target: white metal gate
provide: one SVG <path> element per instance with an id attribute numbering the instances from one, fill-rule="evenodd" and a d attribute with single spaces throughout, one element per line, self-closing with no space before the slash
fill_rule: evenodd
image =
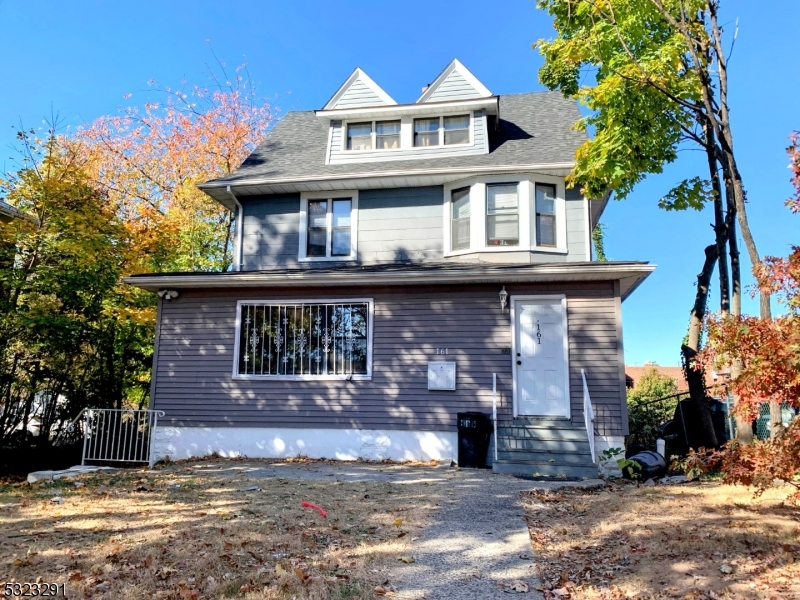
<path id="1" fill-rule="evenodd" d="M 158 417 L 163 417 L 165 412 L 157 410 L 98 409 L 84 409 L 82 465 L 94 462 L 146 463 L 152 468 L 154 461 L 152 442 L 152 434 L 157 424 Z"/>

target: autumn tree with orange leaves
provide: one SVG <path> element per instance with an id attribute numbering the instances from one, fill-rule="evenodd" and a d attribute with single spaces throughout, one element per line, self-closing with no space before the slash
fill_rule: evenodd
<path id="1" fill-rule="evenodd" d="M 146 407 L 152 359 L 156 296 L 122 283 L 121 278 L 132 273 L 179 271 L 224 271 L 231 263 L 232 215 L 197 189 L 196 184 L 232 173 L 263 138 L 275 117 L 269 104 L 258 98 L 242 66 L 229 79 L 221 62 L 222 77 L 212 77 L 210 88 L 184 84 L 178 90 L 151 81 L 148 102 L 122 109 L 117 115 L 101 117 L 70 135 L 58 134 L 55 121 L 41 140 L 34 131 L 19 131 L 21 159 L 17 171 L 0 176 L 0 197 L 21 211 L 22 217 L 0 224 L 0 450 L 0 471 L 19 463 L 18 456 L 31 456 L 29 450 L 48 446 L 50 438 L 84 407 Z M 31 422 L 41 423 L 42 437 L 26 434 Z M 9 449 L 22 453 L 11 458 L 3 452 Z"/>
<path id="2" fill-rule="evenodd" d="M 67 142 L 76 146 L 83 156 L 85 172 L 116 207 L 130 232 L 138 259 L 131 267 L 135 272 L 196 271 L 224 271 L 231 263 L 232 214 L 196 188 L 198 183 L 229 174 L 239 166 L 264 136 L 275 117 L 270 105 L 259 99 L 242 66 L 236 69 L 235 77 L 228 78 L 221 63 L 223 78 L 213 76 L 211 88 L 184 84 L 180 88 L 164 87 L 154 81 L 148 82 L 153 94 L 144 105 L 124 108 L 119 115 L 101 117 L 79 130 Z"/>
<path id="3" fill-rule="evenodd" d="M 754 419 L 765 401 L 778 402 L 795 411 L 800 410 L 800 246 L 793 246 L 791 254 L 786 258 L 767 257 L 756 271 L 759 289 L 775 295 L 785 308 L 785 314 L 773 319 L 764 319 L 748 316 L 712 316 L 707 320 L 708 342 L 701 356 L 704 365 L 720 368 L 739 360 L 741 371 L 730 383 L 731 390 L 739 399 L 734 409 L 745 421 Z M 719 467 L 728 482 L 755 486 L 759 492 L 767 488 L 777 479 L 796 486 L 800 497 L 800 485 L 795 481 L 800 472 L 800 418 L 795 417 L 792 422 L 769 440 L 746 445 L 733 441 L 721 451 L 698 460 L 706 467 Z M 793 213 L 800 213 L 800 132 L 794 132 L 788 150 L 795 194 L 785 203 Z"/>

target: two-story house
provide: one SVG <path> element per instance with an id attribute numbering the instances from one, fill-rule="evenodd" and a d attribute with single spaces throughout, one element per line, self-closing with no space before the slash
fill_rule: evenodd
<path id="1" fill-rule="evenodd" d="M 174 273 L 130 277 L 128 283 L 160 293 L 152 386 L 152 408 L 165 411 L 155 435 L 155 455 L 174 459 L 218 453 L 223 456 L 430 459 L 457 459 L 456 413 L 470 410 L 491 411 L 495 375 L 498 407 L 498 471 L 530 475 L 577 476 L 597 474 L 589 445 L 622 447 L 627 426 L 620 304 L 654 268 L 643 262 L 592 262 L 590 233 L 603 211 L 607 199 L 587 199 L 564 183 L 584 134 L 572 128 L 580 116 L 576 104 L 552 92 L 496 96 L 455 59 L 412 104 L 398 104 L 360 69 L 356 69 L 321 110 L 287 113 L 235 173 L 199 186 L 236 215 L 234 270 L 222 273 Z M 584 419 L 588 396 L 595 410 L 594 432 Z"/>

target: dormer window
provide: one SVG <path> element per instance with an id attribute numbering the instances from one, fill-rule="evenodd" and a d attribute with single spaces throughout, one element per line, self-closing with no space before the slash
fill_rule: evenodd
<path id="1" fill-rule="evenodd" d="M 469 131 L 470 119 L 469 115 L 459 115 L 461 116 L 444 117 L 444 144 L 448 145 L 469 143 Z"/>
<path id="2" fill-rule="evenodd" d="M 350 123 L 347 127 L 347 150 L 372 150 L 372 122 L 364 123 Z"/>
<path id="3" fill-rule="evenodd" d="M 414 119 L 414 147 L 420 147 L 439 146 L 439 118 L 428 118 L 424 119 Z"/>
<path id="4" fill-rule="evenodd" d="M 376 148 L 380 150 L 385 149 L 396 149 L 400 147 L 400 140 L 401 120 L 393 121 L 378 121 L 376 124 Z"/>

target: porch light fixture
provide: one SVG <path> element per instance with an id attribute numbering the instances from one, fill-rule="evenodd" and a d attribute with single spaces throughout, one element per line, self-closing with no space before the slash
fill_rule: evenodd
<path id="1" fill-rule="evenodd" d="M 500 300 L 501 306 L 501 312 L 505 310 L 507 303 L 508 294 L 506 291 L 504 285 L 502 289 L 499 293 Z"/>

